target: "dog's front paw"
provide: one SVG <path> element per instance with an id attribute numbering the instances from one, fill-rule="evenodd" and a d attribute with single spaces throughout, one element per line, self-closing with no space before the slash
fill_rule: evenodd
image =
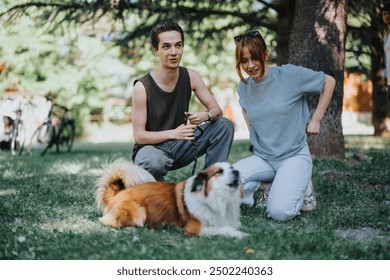
<path id="1" fill-rule="evenodd" d="M 232 237 L 238 238 L 241 239 L 249 236 L 250 235 L 246 233 L 241 231 L 236 230 L 233 234 Z"/>
<path id="2" fill-rule="evenodd" d="M 119 227 L 119 226 L 116 219 L 115 219 L 109 214 L 107 214 L 98 219 L 100 223 L 104 224 L 104 225 L 116 228 Z"/>
<path id="3" fill-rule="evenodd" d="M 201 232 L 200 230 L 200 235 L 208 236 L 217 235 L 225 236 L 229 237 L 238 238 L 240 239 L 245 237 L 249 235 L 248 234 L 240 231 L 232 227 L 228 226 L 226 227 L 202 227 Z"/>

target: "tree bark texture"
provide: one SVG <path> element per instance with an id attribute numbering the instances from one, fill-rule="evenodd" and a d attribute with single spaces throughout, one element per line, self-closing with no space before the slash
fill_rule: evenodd
<path id="1" fill-rule="evenodd" d="M 336 79 L 336 86 L 334 94 L 330 104 L 321 122 L 321 130 L 319 135 L 309 137 L 308 141 L 312 155 L 317 156 L 324 156 L 334 158 L 344 158 L 345 153 L 345 149 L 341 118 L 343 99 L 344 63 L 344 46 L 346 30 L 346 12 L 347 0 L 297 0 L 294 20 L 290 36 L 289 53 L 290 63 L 303 66 L 318 71 L 322 71 L 332 76 Z M 312 94 L 307 96 L 310 112 L 313 113 L 318 103 L 319 96 Z"/>
<path id="2" fill-rule="evenodd" d="M 384 65 L 384 53 L 383 46 L 385 33 L 380 23 L 383 23 L 381 12 L 377 10 L 379 4 L 372 9 L 373 20 L 366 33 L 368 34 L 363 34 L 363 39 L 367 42 L 370 47 L 371 53 L 371 68 L 370 75 L 373 87 L 372 102 L 373 100 L 372 117 L 372 123 L 374 127 L 374 136 L 390 136 L 390 131 L 386 125 L 386 121 L 389 111 L 388 111 L 386 95 L 386 87 L 382 83 L 382 73 Z"/>
<path id="3" fill-rule="evenodd" d="M 372 122 L 374 129 L 374 136 L 382 136 L 386 137 L 390 136 L 390 132 L 386 125 L 386 121 L 388 113 L 386 94 L 386 87 L 382 83 L 382 77 L 381 72 L 383 63 L 382 59 L 383 55 L 382 53 L 378 55 L 374 52 L 372 52 L 371 59 L 372 63 L 371 72 L 370 74 L 373 87 L 372 102 L 373 106 L 372 111 Z M 376 43 L 382 47 L 382 41 L 376 39 Z"/>

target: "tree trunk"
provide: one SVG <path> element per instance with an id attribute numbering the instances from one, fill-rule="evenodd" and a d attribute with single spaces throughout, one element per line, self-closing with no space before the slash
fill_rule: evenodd
<path id="1" fill-rule="evenodd" d="M 289 43 L 291 31 L 292 24 L 294 17 L 295 4 L 296 0 L 281 0 L 277 1 L 279 5 L 278 12 L 277 23 L 274 30 L 276 38 L 275 38 L 277 43 L 275 47 L 275 51 L 277 54 L 275 62 L 277 66 L 278 65 L 286 64 L 289 60 Z"/>
<path id="2" fill-rule="evenodd" d="M 320 135 L 309 137 L 308 141 L 312 155 L 319 156 L 325 156 L 333 158 L 344 158 L 345 149 L 341 118 L 343 98 L 344 64 L 344 47 L 346 27 L 346 10 L 347 0 L 297 0 L 294 20 L 290 36 L 289 55 L 291 63 L 305 67 L 318 71 L 322 71 L 332 76 L 336 79 L 336 88 L 331 102 L 326 113 L 321 123 L 321 130 Z M 313 113 L 318 103 L 319 96 L 313 94 L 308 96 L 308 100 L 310 112 Z"/>
<path id="3" fill-rule="evenodd" d="M 372 122 L 374 129 L 374 136 L 382 136 L 386 137 L 390 136 L 390 132 L 386 125 L 386 121 L 388 112 L 387 106 L 386 91 L 386 87 L 381 85 L 382 81 L 381 71 L 379 71 L 382 67 L 382 63 L 381 56 L 372 55 L 371 58 L 372 64 L 371 71 L 370 76 L 371 74 L 371 79 L 373 86 L 373 92 L 372 99 L 373 103 L 372 114 Z"/>
<path id="4" fill-rule="evenodd" d="M 386 87 L 382 85 L 382 72 L 384 63 L 383 60 L 384 59 L 383 42 L 384 38 L 383 33 L 384 33 L 380 25 L 375 23 L 382 21 L 374 21 L 369 28 L 367 34 L 363 38 L 367 40 L 369 44 L 371 51 L 371 66 L 370 77 L 372 82 L 373 88 L 373 92 L 372 99 L 373 103 L 372 114 L 372 122 L 374 129 L 374 136 L 389 136 L 390 134 L 389 130 L 386 125 L 386 121 L 388 113 L 387 101 L 386 96 Z M 377 12 L 377 8 L 372 12 L 374 18 L 381 17 L 381 14 Z"/>

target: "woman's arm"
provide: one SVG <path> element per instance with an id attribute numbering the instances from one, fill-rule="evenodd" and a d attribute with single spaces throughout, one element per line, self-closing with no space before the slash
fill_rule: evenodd
<path id="1" fill-rule="evenodd" d="M 325 78 L 323 90 L 320 96 L 316 109 L 311 118 L 311 119 L 306 128 L 306 131 L 309 136 L 312 135 L 316 135 L 320 133 L 320 123 L 329 105 L 333 95 L 336 83 L 335 79 L 332 77 L 328 75 L 327 74 Z"/>

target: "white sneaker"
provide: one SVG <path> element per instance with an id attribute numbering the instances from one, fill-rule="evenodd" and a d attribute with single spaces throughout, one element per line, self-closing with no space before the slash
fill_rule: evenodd
<path id="1" fill-rule="evenodd" d="M 263 191 L 262 191 L 260 195 L 255 204 L 256 209 L 257 208 L 260 208 L 265 209 L 267 205 L 268 199 L 268 193 Z"/>
<path id="2" fill-rule="evenodd" d="M 272 182 L 260 182 L 259 188 L 258 189 L 260 193 L 260 195 L 256 201 L 255 206 L 255 207 L 264 209 L 267 205 L 269 192 L 269 187 L 271 183 Z"/>
<path id="3" fill-rule="evenodd" d="M 307 189 L 305 192 L 303 204 L 301 210 L 305 212 L 312 211 L 315 209 L 317 204 L 316 197 L 314 189 L 313 181 L 311 179 L 310 181 Z"/>

